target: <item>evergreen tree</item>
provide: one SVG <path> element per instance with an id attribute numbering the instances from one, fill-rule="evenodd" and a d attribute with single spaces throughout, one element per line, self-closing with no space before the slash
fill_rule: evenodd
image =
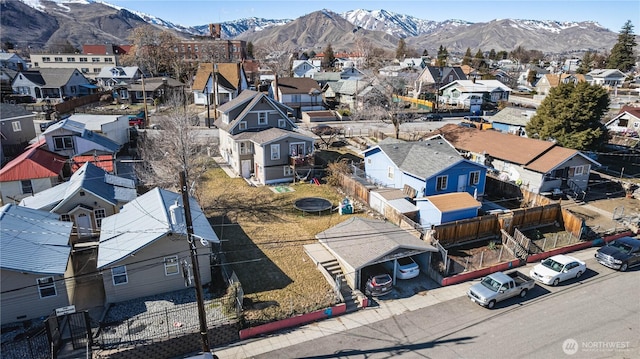
<path id="1" fill-rule="evenodd" d="M 437 53 L 437 57 L 436 66 L 446 66 L 449 54 L 448 53 L 447 49 L 441 45 L 440 46 Z"/>
<path id="2" fill-rule="evenodd" d="M 489 58 L 491 60 L 496 60 L 496 55 L 497 57 L 496 51 L 493 49 L 491 49 L 489 53 L 488 59 Z"/>
<path id="3" fill-rule="evenodd" d="M 331 43 L 329 43 L 324 50 L 323 64 L 322 64 L 324 68 L 328 68 L 333 67 L 334 61 L 335 61 L 335 57 L 333 49 Z"/>
<path id="4" fill-rule="evenodd" d="M 396 51 L 396 59 L 400 60 L 401 61 L 406 57 L 407 51 L 406 44 L 403 38 L 400 38 Z"/>
<path id="5" fill-rule="evenodd" d="M 250 41 L 249 41 L 246 46 L 247 56 L 248 58 L 253 59 L 254 57 L 254 46 L 252 42 Z"/>
<path id="6" fill-rule="evenodd" d="M 473 61 L 473 66 L 477 69 L 485 68 L 487 67 L 483 53 L 480 49 L 479 49 L 475 55 Z"/>
<path id="7" fill-rule="evenodd" d="M 620 71 L 627 72 L 635 65 L 634 48 L 637 45 L 635 37 L 633 33 L 633 26 L 630 20 L 627 20 L 618 36 L 618 41 L 612 49 L 607 62 L 609 67 L 619 69 Z"/>
<path id="8" fill-rule="evenodd" d="M 469 49 L 468 47 L 463 57 L 462 63 L 460 64 L 471 66 L 472 60 L 472 56 L 470 47 Z"/>
<path id="9" fill-rule="evenodd" d="M 594 56 L 591 52 L 587 51 L 583 56 L 583 57 L 579 66 L 576 70 L 577 75 L 578 74 L 585 74 L 592 70 L 592 67 Z"/>
<path id="10" fill-rule="evenodd" d="M 554 141 L 561 146 L 578 150 L 598 150 L 607 138 L 607 132 L 603 125 L 600 121 L 607 112 L 609 105 L 609 97 L 607 91 L 599 85 L 591 85 L 585 81 L 577 83 L 563 83 L 552 89 L 539 106 L 536 113 L 526 126 L 526 130 L 529 137 Z"/>
<path id="11" fill-rule="evenodd" d="M 430 55 L 429 54 L 427 50 L 428 49 L 424 49 L 422 55 L 422 56 L 426 57 Z"/>

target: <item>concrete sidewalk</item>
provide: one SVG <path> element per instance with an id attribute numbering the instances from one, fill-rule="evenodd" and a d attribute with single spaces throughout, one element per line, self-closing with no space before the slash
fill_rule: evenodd
<path id="1" fill-rule="evenodd" d="M 317 322 L 312 323 L 296 328 L 291 328 L 262 337 L 250 339 L 214 349 L 213 353 L 220 358 L 248 358 L 274 350 L 316 339 L 321 337 L 372 324 L 396 315 L 417 310 L 466 295 L 468 288 L 477 282 L 473 280 L 454 285 L 436 288 L 407 298 L 384 300 L 377 300 L 377 305 L 351 313 Z M 592 247 L 576 252 L 570 253 L 570 255 L 581 260 L 592 259 L 596 249 Z M 528 275 L 529 271 L 536 263 L 530 263 L 517 269 Z M 204 357 L 201 355 L 189 357 L 194 359 Z"/>

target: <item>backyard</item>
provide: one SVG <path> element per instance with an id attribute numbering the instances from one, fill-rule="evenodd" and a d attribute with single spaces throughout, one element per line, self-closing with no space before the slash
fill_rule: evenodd
<path id="1" fill-rule="evenodd" d="M 337 211 L 321 214 L 303 213 L 293 207 L 295 200 L 305 197 L 320 197 L 328 199 L 336 207 L 343 198 L 332 186 L 325 184 L 318 185 L 304 182 L 278 187 L 280 191 L 274 191 L 271 186 L 251 187 L 243 178 L 230 178 L 220 167 L 207 171 L 198 190 L 198 199 L 222 243 L 222 253 L 240 280 L 245 294 L 245 319 L 251 326 L 330 306 L 336 302 L 335 294 L 325 278 L 304 252 L 303 245 L 317 242 L 315 235 L 349 218 L 339 215 Z M 360 212 L 353 215 L 365 215 Z"/>

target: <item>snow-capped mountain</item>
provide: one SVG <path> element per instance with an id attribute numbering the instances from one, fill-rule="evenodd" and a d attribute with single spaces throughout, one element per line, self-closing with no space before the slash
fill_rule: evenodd
<path id="1" fill-rule="evenodd" d="M 350 48 L 354 44 L 356 35 L 369 37 L 370 43 L 383 48 L 394 48 L 399 38 L 405 38 L 408 45 L 416 49 L 431 51 L 441 45 L 446 47 L 450 52 L 464 52 L 466 48 L 479 49 L 511 50 L 518 46 L 556 53 L 567 51 L 593 49 L 610 50 L 618 35 L 591 21 L 568 22 L 510 19 L 495 20 L 485 23 L 473 23 L 461 20 L 449 20 L 441 22 L 421 19 L 384 10 L 354 10 L 339 14 L 326 9 L 291 20 L 273 20 L 253 17 L 221 23 L 222 38 L 238 38 L 258 43 L 262 41 L 278 41 L 283 38 L 296 48 L 323 48 L 328 42 L 337 50 Z M 49 48 L 53 45 L 70 44 L 79 49 L 83 44 L 104 43 L 127 43 L 129 35 L 134 28 L 146 24 L 151 24 L 175 32 L 179 37 L 189 38 L 195 35 L 209 36 L 209 23 L 198 26 L 184 26 L 149 14 L 120 7 L 101 0 L 0 0 L 1 28 L 2 41 L 35 48 Z M 315 31 L 325 26 L 325 31 Z"/>

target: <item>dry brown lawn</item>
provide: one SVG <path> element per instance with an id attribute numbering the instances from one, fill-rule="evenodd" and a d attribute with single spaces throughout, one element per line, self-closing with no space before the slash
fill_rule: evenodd
<path id="1" fill-rule="evenodd" d="M 298 183 L 290 186 L 296 191 L 284 193 L 275 193 L 268 187 L 251 187 L 242 178 L 229 178 L 222 169 L 216 168 L 207 172 L 198 192 L 198 199 L 222 242 L 222 250 L 241 282 L 245 295 L 245 318 L 249 324 L 253 325 L 319 309 L 335 304 L 335 295 L 325 278 L 304 252 L 303 245 L 317 242 L 315 235 L 351 217 L 341 216 L 336 211 L 322 215 L 301 213 L 292 206 L 295 200 L 304 197 L 322 197 L 331 201 L 335 208 L 343 197 L 329 185 L 312 185 L 308 183 Z"/>

